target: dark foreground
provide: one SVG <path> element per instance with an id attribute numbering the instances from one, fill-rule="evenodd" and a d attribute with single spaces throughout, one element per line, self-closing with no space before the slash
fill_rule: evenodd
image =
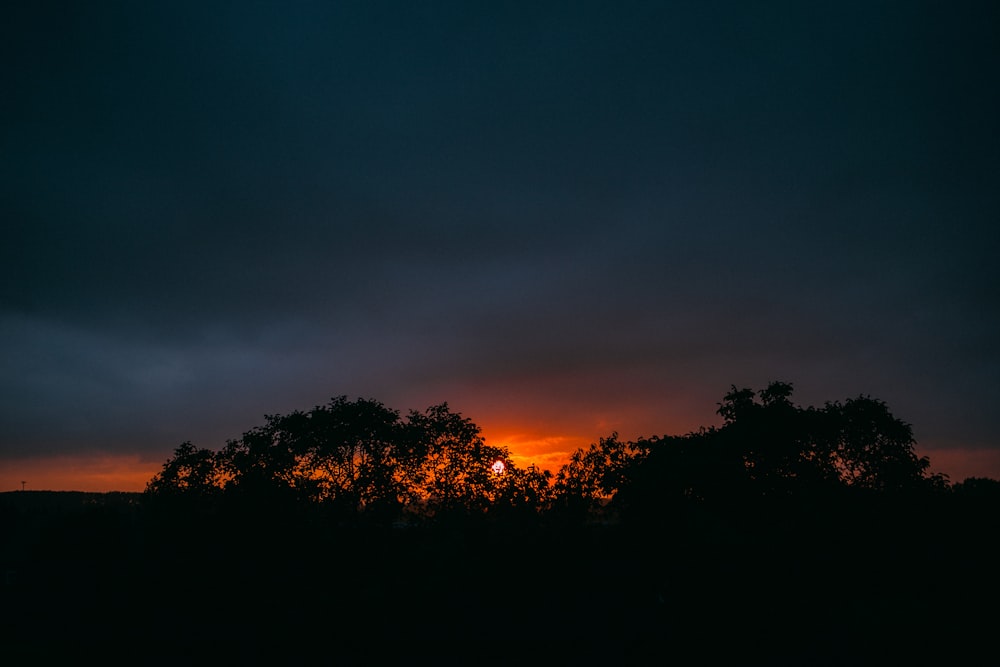
<path id="1" fill-rule="evenodd" d="M 417 528 L 328 525 L 312 517 L 153 517 L 133 495 L 58 497 L 56 501 L 28 493 L 2 495 L 2 648 L 4 665 L 97 662 L 103 664 L 458 664 L 746 664 L 791 665 L 974 664 L 996 660 L 998 585 L 994 519 L 986 515 L 956 513 L 927 516 L 889 512 L 826 518 L 822 527 L 772 522 L 749 529 L 706 519 L 657 525 L 577 525 L 537 522 L 502 525 L 466 524 Z"/>

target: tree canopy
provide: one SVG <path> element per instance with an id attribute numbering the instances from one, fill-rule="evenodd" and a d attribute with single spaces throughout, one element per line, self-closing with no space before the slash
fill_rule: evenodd
<path id="1" fill-rule="evenodd" d="M 360 516 L 378 520 L 425 519 L 544 509 L 550 501 L 549 472 L 520 469 L 514 464 L 506 447 L 487 446 L 477 425 L 442 403 L 422 412 L 410 411 L 405 417 L 375 400 L 365 399 L 349 400 L 343 396 L 305 412 L 267 415 L 265 423 L 232 440 L 218 452 L 197 448 L 188 441 L 181 445 L 147 486 L 147 495 L 162 498 L 226 498 L 273 506 L 306 505 L 321 506 L 344 517 Z"/>
<path id="2" fill-rule="evenodd" d="M 684 435 L 642 438 L 634 442 L 622 442 L 616 434 L 574 454 L 569 463 L 556 476 L 557 506 L 581 508 L 609 516 L 627 516 L 645 519 L 669 517 L 684 509 L 711 508 L 736 514 L 753 508 L 806 507 L 878 497 L 898 497 L 937 493 L 948 487 L 945 475 L 929 473 L 930 460 L 916 455 L 911 425 L 895 417 L 884 402 L 867 396 L 826 403 L 820 408 L 792 403 L 793 386 L 775 381 L 760 391 L 733 386 L 717 407 L 723 424 Z"/>
<path id="3" fill-rule="evenodd" d="M 443 404 L 403 415 L 375 400 L 338 397 L 323 405 L 285 415 L 267 415 L 264 424 L 253 428 L 215 452 L 184 442 L 148 485 L 147 495 L 208 503 L 223 499 L 281 507 L 321 507 L 338 516 L 384 522 L 434 520 L 462 517 L 538 516 L 550 511 L 584 520 L 612 520 L 625 516 L 666 516 L 685 507 L 738 508 L 748 503 L 828 500 L 832 498 L 930 493 L 949 487 L 943 475 L 929 473 L 929 459 L 917 456 L 911 425 L 895 417 L 884 402 L 865 395 L 816 407 L 795 405 L 791 383 L 775 382 L 760 390 L 732 387 L 717 406 L 723 424 L 683 435 L 667 435 L 624 441 L 615 433 L 573 453 L 556 475 L 534 468 L 517 468 L 507 448 L 486 443 L 477 424 Z"/>

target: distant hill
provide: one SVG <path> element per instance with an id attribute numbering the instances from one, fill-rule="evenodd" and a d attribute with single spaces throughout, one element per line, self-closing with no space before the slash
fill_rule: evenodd
<path id="1" fill-rule="evenodd" d="M 137 504 L 142 495 L 138 492 L 112 492 L 44 491 L 31 490 L 27 491 L 16 491 L 0 492 L 0 511 L 54 512 L 61 513 L 86 510 L 96 507 L 117 507 Z"/>

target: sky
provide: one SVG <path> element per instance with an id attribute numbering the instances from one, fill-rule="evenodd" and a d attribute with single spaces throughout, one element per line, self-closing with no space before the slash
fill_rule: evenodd
<path id="1" fill-rule="evenodd" d="M 0 441 L 0 489 L 139 490 L 184 440 L 215 450 L 274 415 L 309 409 L 338 396 L 373 398 L 404 414 L 444 402 L 480 426 L 489 444 L 509 446 L 517 462 L 557 470 L 571 451 L 616 432 L 623 438 L 681 434 L 721 423 L 715 409 L 731 386 L 761 388 L 774 379 L 791 382 L 801 405 L 872 395 L 913 426 L 918 452 L 955 483 L 973 475 L 1000 478 L 1000 281 L 996 259 L 1000 246 L 1000 11 L 992 2 L 580 2 L 17 2 L 5 4 L 0 30 Z"/>

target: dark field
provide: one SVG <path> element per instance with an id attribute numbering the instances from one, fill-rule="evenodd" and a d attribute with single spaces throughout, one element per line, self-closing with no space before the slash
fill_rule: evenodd
<path id="1" fill-rule="evenodd" d="M 976 663 L 989 657 L 997 626 L 996 514 L 957 505 L 931 513 L 888 508 L 810 526 L 760 522 L 752 526 L 693 520 L 656 525 L 560 525 L 550 521 L 503 525 L 472 522 L 444 526 L 386 527 L 328 525 L 315 516 L 165 516 L 149 511 L 138 494 L 2 493 L 3 651 L 6 665 L 78 662 L 145 664 L 496 664 L 545 662 L 559 664 L 758 664 L 818 665 Z"/>

